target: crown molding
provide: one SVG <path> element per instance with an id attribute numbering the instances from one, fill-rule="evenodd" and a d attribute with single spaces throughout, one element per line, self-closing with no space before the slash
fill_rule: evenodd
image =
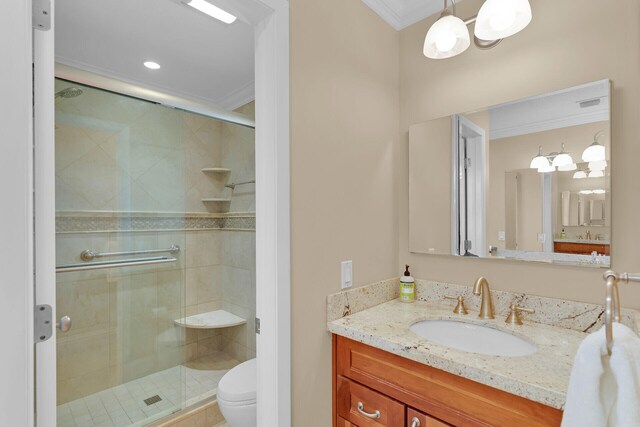
<path id="1" fill-rule="evenodd" d="M 603 121 L 607 121 L 610 119 L 608 111 L 595 111 L 592 112 L 534 122 L 524 123 L 513 126 L 506 127 L 498 129 L 491 129 L 490 138 L 492 140 L 535 133 L 557 129 Z"/>
<path id="2" fill-rule="evenodd" d="M 443 8 L 443 0 L 361 0 L 392 27 L 396 30 L 399 31 L 424 19 L 436 13 L 440 12 Z"/>
<path id="3" fill-rule="evenodd" d="M 242 106 L 243 106 L 252 101 L 255 100 L 255 82 L 251 81 L 246 85 L 236 89 L 224 96 L 216 100 L 217 104 L 228 110 L 233 111 Z"/>

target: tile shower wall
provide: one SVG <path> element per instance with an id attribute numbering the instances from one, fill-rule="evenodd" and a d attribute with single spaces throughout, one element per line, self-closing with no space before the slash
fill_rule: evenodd
<path id="1" fill-rule="evenodd" d="M 254 318 L 255 314 L 255 280 L 254 185 L 239 187 L 233 192 L 223 187 L 225 180 L 243 181 L 254 179 L 254 131 L 187 113 L 180 113 L 181 120 L 125 98 L 117 107 L 101 107 L 91 114 L 102 119 L 78 123 L 73 111 L 97 107 L 85 99 L 82 105 L 67 102 L 56 111 L 56 169 L 58 225 L 57 248 L 57 265 L 78 262 L 81 250 L 108 251 L 133 250 L 168 247 L 175 243 L 181 247 L 177 262 L 152 266 L 57 274 L 58 313 L 71 315 L 74 327 L 67 334 L 58 334 L 58 402 L 63 403 L 170 367 L 189 362 L 221 350 L 241 361 L 255 356 Z M 207 215 L 200 198 L 221 195 L 231 196 L 231 211 L 248 213 L 243 221 L 221 221 L 207 228 L 175 228 L 160 221 L 150 230 L 122 220 L 116 226 L 108 221 L 86 221 L 96 211 L 95 218 L 106 215 L 128 218 L 131 211 L 145 211 L 159 217 L 169 216 L 161 212 L 196 213 L 207 218 L 220 215 Z M 174 319 L 222 308 L 249 320 L 248 324 L 222 330 L 186 330 L 175 326 Z M 208 176 L 200 170 L 215 165 L 233 170 L 225 179 Z M 88 90 L 73 102 L 100 95 Z M 248 104 L 242 111 L 253 115 L 253 104 Z M 69 217 L 85 217 L 84 222 L 73 223 Z M 128 123 L 125 128 L 112 123 Z"/>

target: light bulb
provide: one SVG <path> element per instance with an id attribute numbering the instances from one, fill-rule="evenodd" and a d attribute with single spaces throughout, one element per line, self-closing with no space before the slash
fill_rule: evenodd
<path id="1" fill-rule="evenodd" d="M 578 193 L 585 195 L 589 195 L 593 193 L 593 191 L 589 190 L 582 190 Z"/>
<path id="2" fill-rule="evenodd" d="M 606 190 L 602 189 L 594 189 L 593 192 L 593 194 L 605 194 L 606 192 Z"/>
<path id="3" fill-rule="evenodd" d="M 574 173 L 573 178 L 576 179 L 582 179 L 587 178 L 587 175 L 585 171 L 578 171 Z"/>
<path id="4" fill-rule="evenodd" d="M 597 171 L 590 171 L 588 175 L 589 178 L 595 178 L 604 177 L 604 173 L 605 172 L 596 170 Z"/>
<path id="5" fill-rule="evenodd" d="M 546 167 L 550 165 L 549 160 L 544 156 L 540 155 L 538 156 L 537 156 L 533 159 L 532 160 L 530 164 L 530 168 L 535 169 Z"/>
<path id="6" fill-rule="evenodd" d="M 424 55 L 429 58 L 436 59 L 442 59 L 455 56 L 465 51 L 470 45 L 470 39 L 469 32 L 465 23 L 459 18 L 452 15 L 445 11 L 441 17 L 430 27 L 426 35 L 423 50 Z"/>
<path id="7" fill-rule="evenodd" d="M 605 160 L 605 147 L 597 143 L 595 143 L 586 148 L 582 156 L 583 161 L 587 162 L 594 161 L 598 161 Z"/>
<path id="8" fill-rule="evenodd" d="M 158 63 L 151 61 L 145 61 L 143 64 L 145 67 L 150 69 L 155 70 L 160 69 L 161 67 Z"/>
<path id="9" fill-rule="evenodd" d="M 474 31 L 475 36 L 483 40 L 495 40 L 505 38 L 515 34 L 525 28 L 530 22 L 532 18 L 531 8 L 528 0 L 487 0 L 481 7 L 478 13 Z"/>
<path id="10" fill-rule="evenodd" d="M 552 165 L 557 167 L 569 165 L 574 163 L 572 158 L 569 154 L 565 153 L 559 153 L 554 159 Z"/>
<path id="11" fill-rule="evenodd" d="M 438 35 L 436 41 L 436 48 L 441 52 L 448 52 L 455 46 L 456 42 L 456 36 L 454 32 L 449 28 L 443 28 Z"/>

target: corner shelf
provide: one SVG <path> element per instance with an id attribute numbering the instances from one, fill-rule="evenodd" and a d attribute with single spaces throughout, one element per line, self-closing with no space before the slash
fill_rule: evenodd
<path id="1" fill-rule="evenodd" d="M 221 173 L 219 174 L 229 173 L 232 171 L 231 170 L 227 168 L 211 167 L 207 167 L 209 168 L 204 168 L 200 170 L 204 173 Z"/>
<path id="2" fill-rule="evenodd" d="M 174 320 L 175 324 L 186 328 L 203 329 L 216 329 L 236 326 L 244 324 L 248 321 L 247 320 L 228 312 L 224 310 L 217 310 L 208 312 Z"/>

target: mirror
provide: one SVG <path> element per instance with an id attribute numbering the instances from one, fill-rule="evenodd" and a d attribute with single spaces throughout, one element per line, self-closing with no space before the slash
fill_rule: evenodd
<path id="1" fill-rule="evenodd" d="M 610 175 L 610 81 L 604 80 L 465 113 L 456 114 L 411 126 L 409 132 L 409 169 L 410 213 L 409 246 L 411 252 L 462 256 L 499 258 L 602 267 L 610 267 L 611 206 Z"/>

